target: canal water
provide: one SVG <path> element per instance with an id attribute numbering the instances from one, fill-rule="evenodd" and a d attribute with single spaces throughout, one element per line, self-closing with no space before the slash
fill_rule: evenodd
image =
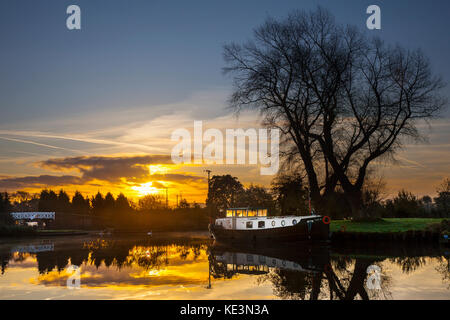
<path id="1" fill-rule="evenodd" d="M 167 233 L 150 235 L 53 237 L 34 239 L 0 239 L 0 299 L 305 299 L 332 299 L 337 300 L 352 299 L 450 299 L 450 249 L 438 246 L 404 245 L 389 246 L 373 244 L 353 247 L 347 245 L 339 247 L 310 245 L 268 246 L 222 245 L 215 243 L 204 233 Z"/>

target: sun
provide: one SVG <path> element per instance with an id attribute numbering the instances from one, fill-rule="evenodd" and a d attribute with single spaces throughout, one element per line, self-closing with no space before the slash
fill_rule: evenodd
<path id="1" fill-rule="evenodd" d="M 144 196 L 150 194 L 155 194 L 159 193 L 160 190 L 152 185 L 153 182 L 150 182 L 142 184 L 139 186 L 133 186 L 132 189 L 138 192 L 139 196 Z"/>
<path id="2" fill-rule="evenodd" d="M 131 187 L 132 190 L 137 191 L 139 197 L 140 197 L 151 194 L 157 194 L 161 192 L 162 188 L 165 188 L 160 186 L 165 184 L 165 182 L 161 181 L 154 181 L 152 182 L 150 182 L 144 183 L 138 186 L 135 186 Z M 149 174 L 152 175 L 158 174 L 163 175 L 165 175 L 170 169 L 166 166 L 160 164 L 156 164 L 154 165 L 150 165 L 148 166 Z M 159 183 L 159 187 L 157 187 L 153 186 L 153 183 L 154 182 L 158 185 Z"/>

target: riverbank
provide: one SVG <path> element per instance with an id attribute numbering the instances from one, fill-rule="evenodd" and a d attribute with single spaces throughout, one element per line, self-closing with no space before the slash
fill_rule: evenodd
<path id="1" fill-rule="evenodd" d="M 358 222 L 347 220 L 340 220 L 332 221 L 330 226 L 331 238 L 332 242 L 353 241 L 415 241 L 436 242 L 441 241 L 442 233 L 448 231 L 448 223 L 445 219 L 435 218 L 391 218 L 387 219 L 380 219 L 379 221 L 365 222 Z"/>
<path id="2" fill-rule="evenodd" d="M 0 225 L 0 237 L 15 237 L 19 238 L 26 237 L 37 237 L 46 236 L 44 237 L 53 236 L 69 236 L 82 235 L 86 235 L 90 233 L 89 231 L 81 230 L 40 230 L 25 226 L 11 225 Z"/>
<path id="3" fill-rule="evenodd" d="M 86 235 L 92 233 L 92 232 L 81 230 L 37 230 L 36 235 L 39 236 L 64 236 L 73 235 L 71 236 L 80 235 Z"/>
<path id="4" fill-rule="evenodd" d="M 438 218 L 387 218 L 377 221 L 363 222 L 359 222 L 347 220 L 334 220 L 331 222 L 330 229 L 331 232 L 338 232 L 342 231 L 349 232 L 374 233 L 389 233 L 413 231 L 424 231 L 435 224 L 439 224 L 446 219 Z"/>
<path id="5" fill-rule="evenodd" d="M 368 222 L 356 222 L 348 220 L 335 220 L 331 222 L 330 227 L 331 239 L 334 242 L 349 241 L 405 241 L 411 241 L 416 240 L 437 242 L 441 240 L 443 232 L 448 232 L 448 220 L 437 218 L 391 218 Z M 6 225 L 0 225 L 0 237 L 24 237 L 57 236 L 69 236 L 93 234 L 99 234 L 99 231 L 76 230 L 71 229 L 45 230 L 37 230 L 26 226 Z M 125 234 L 146 234 L 148 232 L 124 230 L 115 230 L 114 233 Z M 173 231 L 184 232 L 185 228 L 170 228 L 164 232 Z M 164 231 L 156 229 L 152 232 Z"/>
<path id="6" fill-rule="evenodd" d="M 30 227 L 25 226 L 13 225 L 6 225 L 0 224 L 0 237 L 21 237 L 32 236 L 36 235 L 36 230 Z"/>

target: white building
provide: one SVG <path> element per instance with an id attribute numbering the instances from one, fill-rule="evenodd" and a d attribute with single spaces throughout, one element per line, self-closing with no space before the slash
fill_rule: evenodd
<path id="1" fill-rule="evenodd" d="M 43 226 L 45 227 L 48 222 L 56 220 L 55 219 L 55 212 L 14 212 L 10 214 L 16 222 L 16 224 L 17 224 L 21 225 L 26 224 L 30 226 Z"/>

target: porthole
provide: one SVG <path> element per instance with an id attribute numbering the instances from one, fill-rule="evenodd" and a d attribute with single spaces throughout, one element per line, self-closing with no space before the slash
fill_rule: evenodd
<path id="1" fill-rule="evenodd" d="M 282 227 L 283 226 L 285 226 L 285 221 L 283 219 L 281 222 Z"/>
<path id="2" fill-rule="evenodd" d="M 271 223 L 271 224 L 274 228 L 275 225 L 275 223 L 274 219 Z"/>
<path id="3" fill-rule="evenodd" d="M 293 225 L 296 225 L 297 224 L 297 220 L 295 218 L 292 222 Z"/>

